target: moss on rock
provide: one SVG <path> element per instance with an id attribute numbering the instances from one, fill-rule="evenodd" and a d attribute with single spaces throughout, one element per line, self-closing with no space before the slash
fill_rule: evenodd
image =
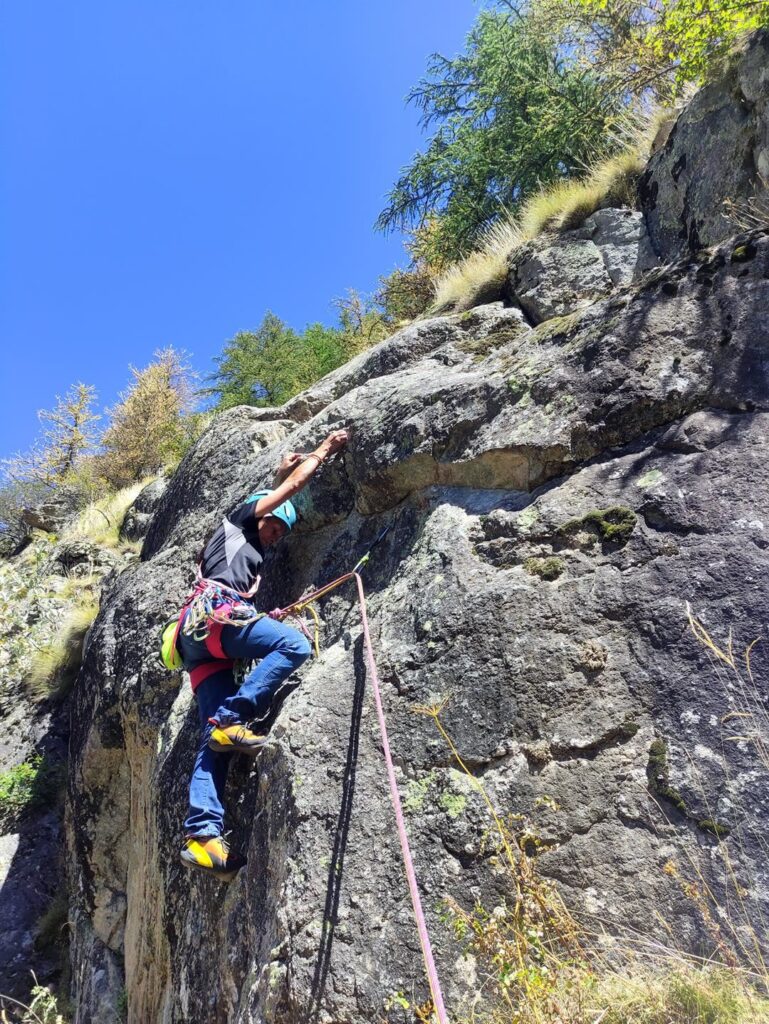
<path id="1" fill-rule="evenodd" d="M 570 520 L 561 526 L 558 532 L 563 536 L 571 536 L 578 532 L 586 530 L 594 533 L 604 542 L 608 543 L 623 544 L 627 543 L 635 527 L 637 520 L 637 516 L 631 509 L 621 506 L 614 506 L 604 509 L 592 510 L 581 517 Z"/>
<path id="2" fill-rule="evenodd" d="M 530 575 L 539 577 L 544 580 L 553 581 L 559 577 L 563 572 L 565 567 L 565 563 L 561 558 L 554 557 L 543 558 L 531 557 L 526 559 L 523 564 L 525 571 Z"/>
<path id="3" fill-rule="evenodd" d="M 710 833 L 719 838 L 725 837 L 729 835 L 731 830 L 725 825 L 711 819 L 705 819 L 698 822 L 698 827 L 702 830 Z"/>
<path id="4" fill-rule="evenodd" d="M 757 252 L 757 248 L 755 244 L 750 243 L 746 244 L 738 245 L 733 251 L 731 255 L 731 262 L 747 262 L 753 259 Z"/>
<path id="5" fill-rule="evenodd" d="M 511 375 L 507 382 L 507 384 L 513 403 L 520 401 L 528 391 L 529 387 L 527 383 Z"/>
<path id="6" fill-rule="evenodd" d="M 585 310 L 579 310 L 575 312 L 560 316 L 550 317 L 535 327 L 530 338 L 530 343 L 535 344 L 549 343 L 560 337 L 565 337 L 573 333 L 581 321 Z"/>
<path id="7" fill-rule="evenodd" d="M 688 816 L 688 810 L 685 802 L 678 790 L 670 785 L 669 768 L 667 753 L 667 746 L 664 740 L 657 738 L 650 744 L 647 768 L 647 777 L 650 790 L 658 796 L 670 802 L 682 813 Z"/>

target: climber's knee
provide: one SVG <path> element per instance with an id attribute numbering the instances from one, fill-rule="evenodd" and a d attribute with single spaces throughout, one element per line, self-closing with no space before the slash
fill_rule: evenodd
<path id="1" fill-rule="evenodd" d="M 309 642 L 305 636 L 297 630 L 289 629 L 284 636 L 281 645 L 281 651 L 292 663 L 295 669 L 300 666 L 311 654 L 311 647 Z"/>

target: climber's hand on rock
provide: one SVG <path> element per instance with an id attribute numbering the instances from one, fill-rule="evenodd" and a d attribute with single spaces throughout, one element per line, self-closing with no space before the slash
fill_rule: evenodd
<path id="1" fill-rule="evenodd" d="M 274 482 L 274 486 L 277 486 L 285 480 L 293 471 L 306 457 L 304 454 L 296 452 L 289 452 L 282 459 L 275 473 Z"/>
<path id="2" fill-rule="evenodd" d="M 345 447 L 349 439 L 349 435 L 347 430 L 342 429 L 330 433 L 320 447 L 324 448 L 329 456 L 335 454 Z"/>
<path id="3" fill-rule="evenodd" d="M 282 475 L 286 475 L 294 469 L 306 457 L 304 454 L 296 452 L 289 452 L 282 459 L 277 472 Z"/>

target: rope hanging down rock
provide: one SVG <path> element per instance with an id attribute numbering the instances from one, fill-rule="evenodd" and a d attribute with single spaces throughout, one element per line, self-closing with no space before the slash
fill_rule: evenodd
<path id="1" fill-rule="evenodd" d="M 404 864 L 416 920 L 424 960 L 435 1011 L 439 1024 L 448 1024 L 439 980 L 433 956 L 425 918 L 418 890 L 416 876 L 408 841 L 403 812 L 390 750 L 377 670 L 374 658 L 367 617 L 365 595 L 361 576 L 354 571 L 361 610 L 361 616 L 368 663 L 377 712 L 392 801 L 395 813 Z"/>
<path id="2" fill-rule="evenodd" d="M 278 609 L 268 614 L 277 618 L 290 614 L 296 614 L 309 607 L 316 621 L 316 645 L 318 616 L 311 604 L 352 578 L 356 581 L 368 668 L 370 674 L 392 802 L 395 814 L 402 855 L 435 1013 L 439 1024 L 448 1024 L 441 988 L 417 883 L 416 873 L 409 845 L 404 816 L 391 753 L 382 700 L 380 684 L 374 656 L 368 621 L 365 594 L 362 580 L 358 571 L 368 560 L 371 552 L 371 547 L 353 570 L 283 609 Z M 377 538 L 372 547 L 380 541 L 388 530 L 384 530 Z"/>

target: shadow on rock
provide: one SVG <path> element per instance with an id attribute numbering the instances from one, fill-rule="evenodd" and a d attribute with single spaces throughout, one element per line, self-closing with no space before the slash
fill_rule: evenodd
<path id="1" fill-rule="evenodd" d="M 315 1020 L 320 1012 L 330 965 L 335 930 L 338 920 L 338 912 L 344 874 L 344 865 L 355 791 L 361 721 L 365 688 L 365 672 L 362 636 L 356 641 L 354 650 L 355 684 L 351 713 L 349 737 L 343 777 L 342 798 L 335 828 L 333 849 L 328 874 L 321 936 L 310 993 L 309 1020 Z"/>

